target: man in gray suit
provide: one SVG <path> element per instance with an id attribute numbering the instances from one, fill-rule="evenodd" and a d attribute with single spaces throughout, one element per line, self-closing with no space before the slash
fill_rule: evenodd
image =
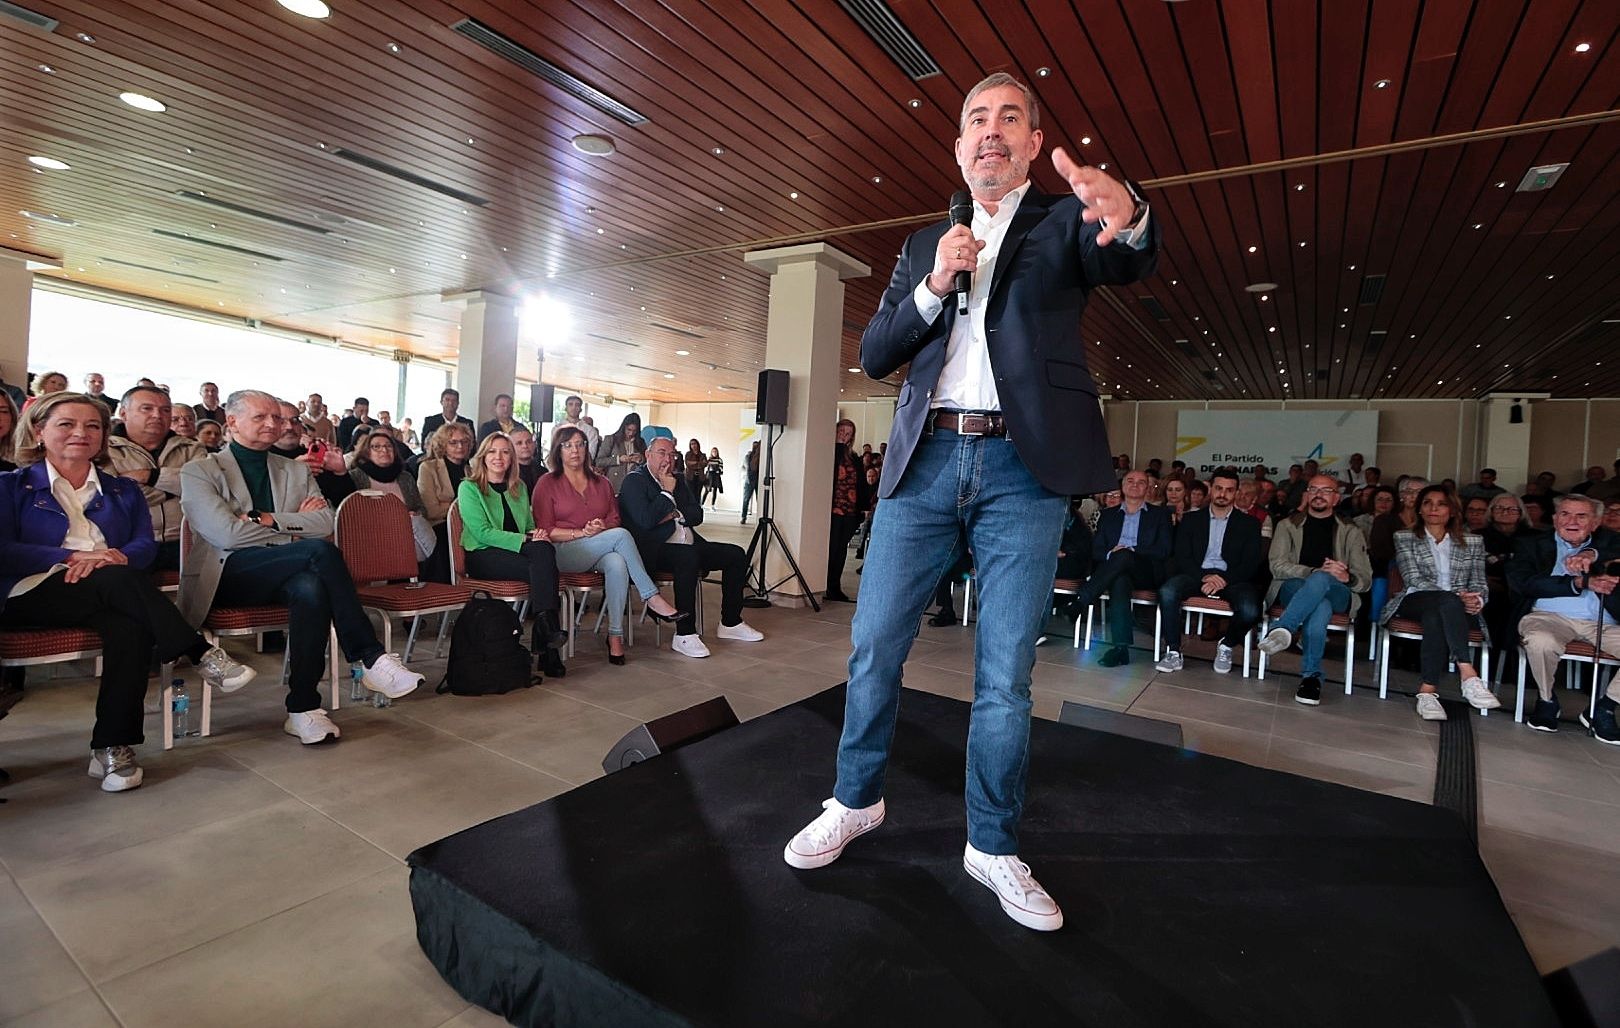
<path id="1" fill-rule="evenodd" d="M 225 406 L 228 443 L 221 451 L 182 468 L 182 508 L 194 540 L 182 570 L 180 609 L 190 623 L 200 626 L 212 605 L 284 605 L 290 608 L 288 718 L 283 729 L 307 745 L 338 738 L 340 733 L 320 705 L 319 681 L 322 676 L 329 625 L 347 659 L 365 664 L 362 685 L 391 698 L 403 696 L 421 684 L 423 677 L 405 667 L 396 655 L 385 653 L 362 607 L 343 558 L 331 541 L 335 518 L 306 463 L 270 452 L 286 426 L 281 402 L 269 393 L 244 389 L 230 395 Z"/>

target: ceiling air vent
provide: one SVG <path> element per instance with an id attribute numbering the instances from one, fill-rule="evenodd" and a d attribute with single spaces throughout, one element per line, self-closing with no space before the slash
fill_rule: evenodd
<path id="1" fill-rule="evenodd" d="M 1530 192 L 1547 190 L 1554 186 L 1569 165 L 1565 163 L 1531 167 L 1516 187 L 1515 192 Z"/>
<path id="2" fill-rule="evenodd" d="M 47 32 L 53 32 L 59 24 L 58 20 L 22 7 L 6 0 L 0 0 L 0 15 Z"/>
<path id="3" fill-rule="evenodd" d="M 885 53 L 889 55 L 910 78 L 917 80 L 940 74 L 941 69 L 913 35 L 903 25 L 883 0 L 839 0 L 840 5 Z"/>
<path id="4" fill-rule="evenodd" d="M 547 81 L 592 107 L 628 125 L 640 125 L 648 120 L 645 116 L 546 60 L 505 36 L 471 18 L 467 18 L 452 25 L 451 29 L 506 60 Z"/>
<path id="5" fill-rule="evenodd" d="M 641 344 L 627 340 L 598 333 L 587 333 L 587 337 L 599 340 L 632 347 L 640 348 Z"/>
<path id="6" fill-rule="evenodd" d="M 491 203 L 488 199 L 460 190 L 366 155 L 342 148 L 336 148 L 331 151 L 333 155 L 353 163 L 472 205 L 482 207 Z"/>
<path id="7" fill-rule="evenodd" d="M 258 259 L 281 263 L 286 259 L 279 256 L 179 232 L 159 229 L 154 229 L 153 233 L 163 237 L 215 248 Z"/>
<path id="8" fill-rule="evenodd" d="M 662 322 L 656 321 L 651 321 L 648 326 L 655 328 L 659 328 L 672 333 L 695 339 L 704 339 L 706 337 L 699 333 L 695 332 Z"/>
<path id="9" fill-rule="evenodd" d="M 1197 349 L 1186 339 L 1177 339 L 1174 341 L 1176 346 L 1184 355 L 1190 359 L 1197 360 L 1199 356 Z"/>
<path id="10" fill-rule="evenodd" d="M 244 216 L 321 235 L 330 235 L 330 231 L 324 228 L 253 208 L 212 197 L 205 193 L 180 189 L 173 194 L 178 199 L 209 206 Z"/>
<path id="11" fill-rule="evenodd" d="M 1364 351 L 1369 354 L 1377 352 L 1381 348 L 1385 341 L 1387 336 L 1387 330 L 1370 330 L 1368 334 L 1368 338 L 1364 346 Z"/>
<path id="12" fill-rule="evenodd" d="M 172 277 L 213 284 L 217 284 L 218 280 L 188 273 L 174 271 L 169 269 L 141 264 L 108 257 L 99 258 L 100 263 L 147 271 Z"/>
<path id="13" fill-rule="evenodd" d="M 1169 314 L 1160 302 L 1152 295 L 1138 296 L 1139 301 L 1152 317 L 1161 322 L 1167 322 L 1171 320 Z"/>
<path id="14" fill-rule="evenodd" d="M 1386 275 L 1365 275 L 1361 285 L 1358 304 L 1365 306 L 1377 304 L 1381 298 L 1385 283 Z"/>

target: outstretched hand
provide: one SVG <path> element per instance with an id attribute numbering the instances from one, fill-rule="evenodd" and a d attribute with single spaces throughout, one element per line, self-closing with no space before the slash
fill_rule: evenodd
<path id="1" fill-rule="evenodd" d="M 1055 170 L 1064 178 L 1075 195 L 1084 205 L 1083 220 L 1088 223 L 1102 221 L 1102 229 L 1097 238 L 1098 245 L 1105 246 L 1113 242 L 1118 232 L 1130 225 L 1136 204 L 1123 183 L 1095 167 L 1078 164 L 1059 146 L 1053 150 L 1052 159 Z"/>

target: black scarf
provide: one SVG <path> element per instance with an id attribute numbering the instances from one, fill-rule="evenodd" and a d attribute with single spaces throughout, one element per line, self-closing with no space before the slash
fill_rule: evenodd
<path id="1" fill-rule="evenodd" d="M 390 483 L 394 482 L 404 466 L 397 460 L 385 467 L 376 465 L 367 458 L 357 461 L 355 466 L 359 469 L 370 479 L 377 482 Z"/>

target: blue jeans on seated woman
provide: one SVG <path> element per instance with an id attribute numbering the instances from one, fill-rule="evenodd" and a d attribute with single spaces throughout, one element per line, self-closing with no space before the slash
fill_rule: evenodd
<path id="1" fill-rule="evenodd" d="M 641 599 L 645 601 L 657 593 L 657 587 L 645 569 L 633 538 L 626 529 L 620 527 L 605 530 L 594 536 L 553 543 L 558 571 L 569 573 L 597 571 L 604 575 L 604 589 L 610 636 L 622 636 L 629 583 L 633 582 Z"/>
<path id="2" fill-rule="evenodd" d="M 894 494 L 878 503 L 852 634 L 844 728 L 839 746 L 834 797 L 848 808 L 868 807 L 882 798 L 886 765 L 896 725 L 903 666 L 937 582 L 959 555 L 963 540 L 973 553 L 979 599 L 975 657 L 975 683 L 967 750 L 966 798 L 968 839 L 976 849 L 988 854 L 1015 854 L 1027 775 L 1031 677 L 1036 638 L 1044 626 L 1068 499 L 1047 490 L 1030 474 L 1007 438 L 964 436 L 940 428 L 922 437 Z"/>

